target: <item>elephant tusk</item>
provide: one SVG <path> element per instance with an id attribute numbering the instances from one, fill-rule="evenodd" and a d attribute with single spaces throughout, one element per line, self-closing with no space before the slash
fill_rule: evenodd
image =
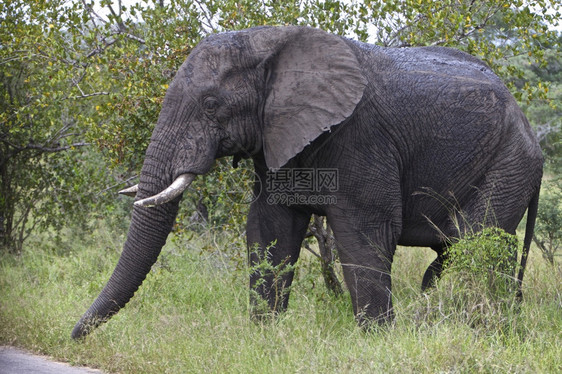
<path id="1" fill-rule="evenodd" d="M 136 185 L 130 187 L 122 190 L 117 193 L 128 196 L 135 197 L 138 191 L 138 189 L 139 187 L 137 183 Z"/>
<path id="2" fill-rule="evenodd" d="M 156 195 L 140 200 L 136 201 L 133 205 L 140 207 L 152 207 L 164 204 L 172 200 L 182 194 L 196 177 L 196 174 L 187 173 L 181 175 L 177 177 L 171 185 L 161 192 Z"/>

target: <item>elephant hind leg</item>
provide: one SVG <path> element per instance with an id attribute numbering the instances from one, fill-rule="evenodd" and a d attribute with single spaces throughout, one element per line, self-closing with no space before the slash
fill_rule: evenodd
<path id="1" fill-rule="evenodd" d="M 344 279 L 349 290 L 356 319 L 359 325 L 366 328 L 374 324 L 383 324 L 392 320 L 394 316 L 392 304 L 391 279 L 391 267 L 396 245 L 396 239 L 399 235 L 399 228 L 392 225 L 390 220 L 379 225 L 361 227 L 345 221 L 329 217 L 330 221 L 338 246 L 338 251 L 343 270 Z"/>
<path id="2" fill-rule="evenodd" d="M 430 247 L 437 253 L 437 258 L 430 264 L 425 273 L 423 277 L 422 284 L 422 291 L 434 286 L 436 281 L 439 279 L 443 270 L 443 265 L 446 260 L 446 247 L 445 243 L 440 245 Z"/>

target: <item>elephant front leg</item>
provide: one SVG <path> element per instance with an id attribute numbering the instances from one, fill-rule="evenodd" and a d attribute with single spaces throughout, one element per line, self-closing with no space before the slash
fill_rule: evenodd
<path id="1" fill-rule="evenodd" d="M 253 316 L 259 319 L 271 314 L 281 312 L 287 309 L 290 290 L 294 274 L 294 266 L 299 256 L 300 250 L 310 219 L 310 214 L 301 213 L 286 207 L 277 205 L 268 205 L 264 198 L 253 203 L 248 216 L 247 235 L 249 254 L 249 262 L 251 270 L 250 281 L 250 299 Z"/>

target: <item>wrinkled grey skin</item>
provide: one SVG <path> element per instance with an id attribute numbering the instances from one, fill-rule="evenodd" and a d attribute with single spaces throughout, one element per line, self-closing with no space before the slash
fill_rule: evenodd
<path id="1" fill-rule="evenodd" d="M 311 28 L 285 27 L 252 29 L 209 36 L 196 47 L 179 70 L 166 95 L 160 115 L 148 148 L 140 177 L 138 200 L 162 191 L 181 173 L 206 174 L 219 156 L 252 157 L 258 177 L 265 184 L 268 168 L 337 168 L 339 185 L 337 191 L 300 192 L 304 195 L 335 195 L 336 204 L 300 205 L 269 204 L 266 188 L 251 205 L 247 225 L 247 240 L 250 248 L 257 243 L 259 250 L 249 256 L 253 265 L 271 243 L 276 241 L 269 254 L 273 264 L 296 263 L 311 214 L 325 215 L 334 231 L 345 278 L 359 323 L 392 319 L 390 268 L 396 245 L 429 246 L 439 254 L 424 276 L 424 288 L 440 273 L 445 236 L 454 237 L 468 228 L 494 224 L 513 234 L 528 207 L 530 212 L 525 241 L 527 249 L 532 235 L 542 171 L 543 156 L 529 124 L 504 85 L 483 62 L 453 49 L 435 48 L 387 49 L 346 39 Z M 166 240 L 178 209 L 179 197 L 168 203 L 152 208 L 135 207 L 124 251 L 105 288 L 74 328 L 72 338 L 82 337 L 125 305 L 144 280 Z M 256 289 L 275 311 L 287 309 L 288 295 L 276 297 L 270 276 Z M 291 284 L 293 273 L 285 276 L 282 283 L 286 288 Z M 257 273 L 250 278 L 251 288 L 259 281 Z"/>

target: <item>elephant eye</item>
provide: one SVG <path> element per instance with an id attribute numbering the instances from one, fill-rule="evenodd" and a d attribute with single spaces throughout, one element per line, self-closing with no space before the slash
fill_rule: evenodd
<path id="1" fill-rule="evenodd" d="M 203 104 L 203 108 L 206 114 L 211 116 L 215 115 L 217 109 L 219 105 L 219 104 L 218 100 L 214 97 L 208 97 L 204 99 Z"/>

